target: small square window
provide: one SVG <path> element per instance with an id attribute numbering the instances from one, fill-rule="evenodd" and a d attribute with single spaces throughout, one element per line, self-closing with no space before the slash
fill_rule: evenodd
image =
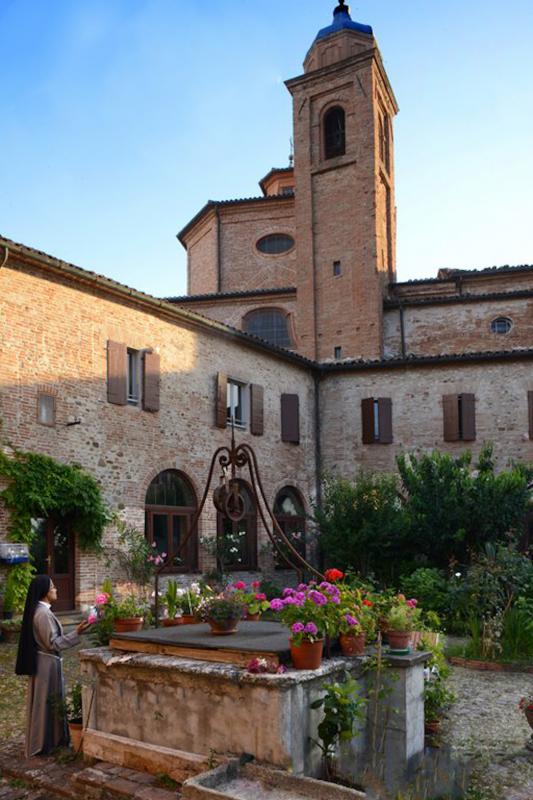
<path id="1" fill-rule="evenodd" d="M 238 427 L 245 427 L 247 423 L 248 413 L 247 414 L 248 400 L 248 388 L 245 384 L 229 379 L 227 383 L 227 420 L 230 424 L 232 422 Z"/>
<path id="2" fill-rule="evenodd" d="M 140 401 L 140 353 L 139 351 L 128 348 L 127 353 L 127 368 L 128 372 L 127 377 L 128 399 L 128 404 L 134 405 L 138 405 Z"/>
<path id="3" fill-rule="evenodd" d="M 334 348 L 334 358 L 337 360 L 342 358 L 342 347 L 338 346 Z"/>
<path id="4" fill-rule="evenodd" d="M 56 422 L 56 408 L 55 397 L 52 395 L 43 393 L 39 393 L 37 403 L 37 420 L 39 424 L 51 427 L 55 426 Z"/>
<path id="5" fill-rule="evenodd" d="M 342 272 L 341 266 L 341 262 L 339 261 L 334 261 L 333 264 L 333 275 L 336 277 L 341 276 Z"/>

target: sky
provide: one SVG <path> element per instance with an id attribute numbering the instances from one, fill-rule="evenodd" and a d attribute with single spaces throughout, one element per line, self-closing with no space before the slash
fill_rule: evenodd
<path id="1" fill-rule="evenodd" d="M 318 30 L 331 22 L 334 1 L 327 0 L 0 0 L 1 61 L 0 72 L 0 234 L 159 297 L 186 293 L 186 254 L 175 235 L 207 201 L 260 195 L 258 182 L 272 166 L 287 166 L 291 131 L 291 100 L 283 82 L 302 73 L 302 61 Z M 372 25 L 401 110 L 395 121 L 396 197 L 398 212 L 398 280 L 435 276 L 440 267 L 473 268 L 533 262 L 532 188 L 533 184 L 533 72 L 532 68 L 533 4 L 530 0 L 362 0 L 351 4 L 352 19 Z"/>

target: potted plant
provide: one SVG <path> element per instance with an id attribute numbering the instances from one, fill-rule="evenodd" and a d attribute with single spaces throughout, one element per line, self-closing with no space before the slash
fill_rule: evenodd
<path id="1" fill-rule="evenodd" d="M 80 750 L 82 735 L 82 682 L 76 681 L 71 687 L 65 702 L 67 719 L 72 747 L 76 753 Z"/>
<path id="2" fill-rule="evenodd" d="M 18 641 L 22 626 L 22 618 L 17 617 L 15 618 L 3 619 L 0 623 L 0 628 L 2 632 L 2 638 L 7 643 L 16 643 Z"/>
<path id="3" fill-rule="evenodd" d="M 177 581 L 171 579 L 168 581 L 163 598 L 167 608 L 167 617 L 163 619 L 163 626 L 174 626 L 182 623 L 180 609 L 178 592 L 179 592 Z"/>
<path id="4" fill-rule="evenodd" d="M 280 614 L 283 623 L 287 625 L 291 633 L 290 642 L 292 664 L 297 669 L 317 669 L 321 663 L 325 635 L 335 632 L 336 607 L 340 602 L 340 589 L 333 584 L 325 581 L 317 586 L 315 582 L 299 585 L 296 590 L 289 587 L 284 589 L 281 598 L 274 598 L 270 603 L 270 608 Z"/>
<path id="5" fill-rule="evenodd" d="M 362 626 L 360 619 L 354 616 L 355 610 L 351 613 L 345 609 L 343 614 L 342 614 L 338 624 L 339 642 L 342 654 L 350 657 L 364 655 L 365 641 L 365 632 Z"/>
<path id="6" fill-rule="evenodd" d="M 420 617 L 420 611 L 417 607 L 417 603 L 416 599 L 406 600 L 402 595 L 398 595 L 390 608 L 386 617 L 387 635 L 391 650 L 399 651 L 403 651 L 409 648 L 412 633 Z"/>
<path id="7" fill-rule="evenodd" d="M 186 588 L 177 588 L 178 604 L 182 614 L 181 619 L 183 624 L 193 624 L 198 623 L 201 617 L 200 611 L 205 599 L 213 596 L 213 592 L 209 586 L 201 586 L 199 582 L 193 582 Z"/>
<path id="8" fill-rule="evenodd" d="M 424 713 L 425 733 L 428 735 L 436 735 L 440 730 L 442 717 L 446 709 L 454 702 L 456 698 L 453 692 L 446 688 L 445 681 L 438 673 L 431 674 L 425 683 L 424 692 Z"/>
<path id="9" fill-rule="evenodd" d="M 261 614 L 271 606 L 265 594 L 258 591 L 260 587 L 260 581 L 253 581 L 248 589 L 246 582 L 241 581 L 237 581 L 228 588 L 243 605 L 245 609 L 245 617 L 247 621 L 256 621 L 260 619 Z"/>
<path id="10" fill-rule="evenodd" d="M 212 634 L 219 635 L 227 635 L 235 633 L 237 630 L 239 620 L 242 618 L 244 607 L 242 603 L 235 595 L 226 593 L 206 599 L 201 607 L 202 618 L 210 625 Z"/>
<path id="11" fill-rule="evenodd" d="M 525 715 L 529 725 L 533 730 L 533 694 L 525 697 L 522 697 L 518 705 L 519 710 L 521 710 Z M 532 744 L 533 742 L 533 733 L 532 735 Z"/>
<path id="12" fill-rule="evenodd" d="M 141 630 L 143 626 L 145 609 L 143 605 L 138 602 L 134 596 L 130 595 L 118 603 L 111 601 L 113 605 L 112 609 L 113 613 L 113 628 L 115 632 L 120 633 L 135 632 Z"/>

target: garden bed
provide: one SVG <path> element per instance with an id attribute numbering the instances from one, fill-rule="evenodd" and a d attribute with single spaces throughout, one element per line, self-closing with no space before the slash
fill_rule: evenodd
<path id="1" fill-rule="evenodd" d="M 529 665 L 524 663 L 510 662 L 487 661 L 462 657 L 451 656 L 447 660 L 454 666 L 458 666 L 470 670 L 496 672 L 525 673 L 533 674 L 533 665 Z"/>

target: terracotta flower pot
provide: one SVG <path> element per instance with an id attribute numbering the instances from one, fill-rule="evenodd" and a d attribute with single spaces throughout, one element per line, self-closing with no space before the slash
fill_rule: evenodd
<path id="1" fill-rule="evenodd" d="M 246 613 L 246 618 L 245 616 L 246 621 L 257 621 L 259 620 L 261 616 L 260 612 L 258 612 L 254 614 Z"/>
<path id="2" fill-rule="evenodd" d="M 144 620 L 143 617 L 133 617 L 129 618 L 118 618 L 114 620 L 113 625 L 114 631 L 118 633 L 123 633 L 136 632 L 141 630 L 143 625 Z"/>
<path id="3" fill-rule="evenodd" d="M 293 666 L 296 670 L 311 670 L 318 669 L 321 665 L 324 641 L 324 639 L 320 639 L 314 642 L 304 641 L 298 646 L 294 645 L 292 639 L 290 639 L 290 644 L 291 658 Z"/>
<path id="4" fill-rule="evenodd" d="M 183 614 L 181 618 L 181 623 L 184 624 L 196 624 L 198 623 L 198 619 L 195 615 L 187 614 Z"/>
<path id="5" fill-rule="evenodd" d="M 348 634 L 339 634 L 339 641 L 342 654 L 349 657 L 356 656 L 360 656 L 364 655 L 365 642 L 366 638 L 364 632 L 358 635 Z"/>
<path id="6" fill-rule="evenodd" d="M 425 721 L 424 727 L 426 735 L 435 735 L 439 733 L 441 729 L 441 720 L 432 720 L 430 721 Z"/>
<path id="7" fill-rule="evenodd" d="M 68 725 L 71 745 L 75 753 L 78 753 L 80 749 L 82 738 L 82 722 L 70 722 L 69 720 Z"/>
<path id="8" fill-rule="evenodd" d="M 398 631 L 389 629 L 387 632 L 388 641 L 391 650 L 404 650 L 408 648 L 410 644 L 412 635 L 411 631 Z"/>
<path id="9" fill-rule="evenodd" d="M 182 619 L 180 618 L 164 618 L 163 621 L 163 626 L 166 627 L 170 627 L 180 625 L 182 624 Z"/>
<path id="10" fill-rule="evenodd" d="M 207 621 L 211 628 L 211 633 L 214 635 L 229 635 L 237 632 L 239 619 L 229 619 L 221 621 L 216 621 L 209 619 Z"/>
<path id="11" fill-rule="evenodd" d="M 7 643 L 17 643 L 19 639 L 20 635 L 21 627 L 2 627 L 2 639 Z"/>

